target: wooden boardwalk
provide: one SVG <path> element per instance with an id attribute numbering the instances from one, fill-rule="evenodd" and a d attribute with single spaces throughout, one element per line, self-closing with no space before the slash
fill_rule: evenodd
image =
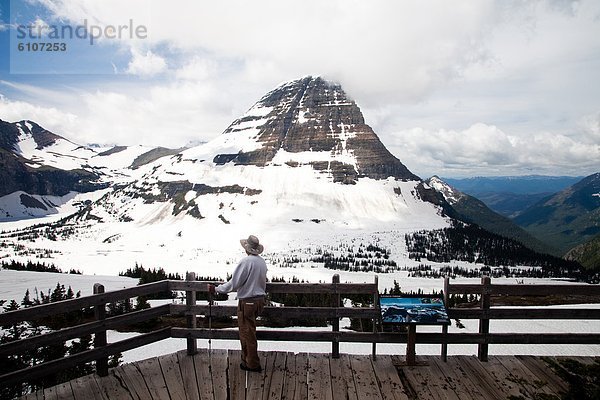
<path id="1" fill-rule="evenodd" d="M 262 373 L 247 373 L 239 368 L 239 351 L 215 350 L 209 355 L 205 348 L 191 358 L 184 351 L 120 366 L 110 370 L 107 378 L 90 375 L 23 397 L 27 399 L 83 399 L 87 400 L 120 399 L 168 399 L 175 400 L 198 399 L 230 400 L 245 399 L 318 399 L 328 400 L 347 399 L 351 400 L 378 399 L 402 400 L 411 399 L 514 399 L 561 398 L 560 394 L 568 390 L 568 385 L 555 374 L 541 358 L 530 356 L 491 356 L 488 362 L 483 363 L 473 356 L 451 356 L 446 364 L 434 356 L 417 357 L 418 366 L 406 366 L 402 356 L 378 355 L 376 360 L 364 355 L 343 355 L 338 359 L 331 359 L 329 354 L 318 354 L 274 352 L 260 353 L 264 369 Z M 585 363 L 594 362 L 594 357 L 576 359 Z"/>

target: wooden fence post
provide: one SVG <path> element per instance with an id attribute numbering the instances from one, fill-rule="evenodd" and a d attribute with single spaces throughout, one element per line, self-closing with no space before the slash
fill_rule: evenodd
<path id="1" fill-rule="evenodd" d="M 96 360 L 96 373 L 100 376 L 108 376 L 108 357 L 103 357 Z M 95 331 L 94 347 L 97 348 L 102 347 L 107 345 L 107 338 L 106 329 Z M 106 303 L 102 303 L 95 306 L 94 310 L 96 320 L 100 321 L 106 319 Z M 96 282 L 93 287 L 93 294 L 101 294 L 106 292 L 104 286 Z"/>
<path id="2" fill-rule="evenodd" d="M 373 307 L 375 307 L 375 309 L 379 309 L 379 303 L 378 280 L 378 276 L 376 275 L 375 274 L 374 281 L 376 288 L 376 290 L 373 295 Z M 373 328 L 372 329 L 372 330 L 375 335 L 378 331 L 377 327 L 378 325 L 379 318 L 375 317 L 372 321 Z M 372 344 L 372 356 L 373 360 L 376 360 L 376 348 L 377 342 L 375 339 Z"/>
<path id="3" fill-rule="evenodd" d="M 188 306 L 187 313 L 187 328 L 194 329 L 197 327 L 197 320 L 195 312 L 191 312 L 191 306 L 194 306 L 196 303 L 196 291 L 192 290 L 186 290 L 186 306 Z M 187 337 L 187 354 L 192 355 L 197 354 L 197 340 L 192 337 Z M 196 282 L 196 276 L 194 272 L 188 272 L 186 275 L 186 281 L 191 282 Z"/>
<path id="4" fill-rule="evenodd" d="M 448 325 L 442 325 L 442 335 L 441 354 L 441 358 L 443 362 L 447 362 L 447 358 L 448 346 L 447 341 Z M 447 275 L 444 279 L 443 289 L 444 297 L 444 305 L 448 310 L 449 298 L 449 278 Z"/>
<path id="5" fill-rule="evenodd" d="M 334 274 L 332 280 L 334 288 L 334 300 L 336 308 L 340 306 L 340 300 L 341 300 L 337 285 L 340 283 L 340 278 L 339 274 Z M 332 342 L 332 358 L 336 359 L 340 357 L 339 348 L 339 337 L 335 336 Z M 332 321 L 332 332 L 339 332 L 339 317 L 336 316 Z"/>
<path id="6" fill-rule="evenodd" d="M 484 343 L 478 344 L 478 357 L 480 361 L 488 361 L 488 345 L 489 323 L 489 319 L 487 313 L 479 320 L 479 333 L 484 335 Z M 487 311 L 490 307 L 490 294 L 489 285 L 491 284 L 491 280 L 489 276 L 484 276 L 481 278 L 482 290 L 481 297 L 480 308 Z"/>

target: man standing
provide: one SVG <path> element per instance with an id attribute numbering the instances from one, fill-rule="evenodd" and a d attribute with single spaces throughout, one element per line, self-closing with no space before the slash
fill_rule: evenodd
<path id="1" fill-rule="evenodd" d="M 241 259 L 234 271 L 231 279 L 227 282 L 216 287 L 210 284 L 209 291 L 222 294 L 237 291 L 238 306 L 237 313 L 240 339 L 242 351 L 240 368 L 247 371 L 258 372 L 262 371 L 257 351 L 256 326 L 256 319 L 262 312 L 264 307 L 266 291 L 266 277 L 267 267 L 265 261 L 260 255 L 264 249 L 256 236 L 252 235 L 245 239 L 240 240 L 241 246 L 245 249 L 247 256 Z"/>

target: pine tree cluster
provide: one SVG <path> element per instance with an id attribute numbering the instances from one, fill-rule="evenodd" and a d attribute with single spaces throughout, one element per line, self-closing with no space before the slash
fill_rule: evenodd
<path id="1" fill-rule="evenodd" d="M 419 261 L 425 259 L 432 262 L 447 263 L 453 260 L 484 264 L 488 267 L 505 267 L 528 266 L 542 268 L 543 274 L 532 270 L 533 276 L 556 277 L 567 277 L 585 280 L 589 277 L 578 263 L 558 258 L 550 255 L 537 253 L 514 240 L 491 233 L 477 226 L 459 223 L 454 223 L 451 227 L 429 231 L 420 231 L 405 235 L 405 241 L 409 254 L 409 258 Z"/>
<path id="2" fill-rule="evenodd" d="M 0 374 L 2 374 L 29 367 L 42 363 L 63 358 L 92 348 L 92 335 L 86 335 L 78 339 L 30 349 L 18 354 L 7 356 L 0 356 Z M 7 343 L 39 335 L 49 331 L 60 329 L 85 322 L 92 319 L 95 314 L 91 308 L 45 317 L 38 320 L 18 323 L 1 327 L 0 344 Z M 94 372 L 92 363 L 87 363 L 61 371 L 52 375 L 14 385 L 8 385 L 0 387 L 0 398 L 13 398 L 80 377 Z M 13 311 L 38 305 L 51 303 L 80 297 L 80 292 L 75 293 L 70 286 L 67 288 L 59 282 L 51 292 L 49 288 L 47 292 L 35 290 L 35 297 L 31 298 L 31 292 L 27 290 L 20 304 L 13 299 L 4 306 L 4 312 Z M 110 358 L 109 364 L 112 368 L 120 363 L 120 353 Z"/>

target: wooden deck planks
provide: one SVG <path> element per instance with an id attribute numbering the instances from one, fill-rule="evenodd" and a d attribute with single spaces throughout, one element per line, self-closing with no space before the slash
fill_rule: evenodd
<path id="1" fill-rule="evenodd" d="M 228 368 L 228 350 L 217 350 L 215 349 L 208 353 L 209 367 L 209 371 L 211 372 L 213 389 L 214 400 L 227 400 L 228 396 L 228 384 L 227 380 Z"/>
<path id="2" fill-rule="evenodd" d="M 153 400 L 168 399 L 169 397 L 169 393 L 166 386 L 166 382 L 161 370 L 159 359 L 155 357 L 136 363 L 150 393 Z"/>
<path id="3" fill-rule="evenodd" d="M 295 376 L 296 382 L 294 396 L 294 400 L 302 400 L 307 399 L 308 395 L 308 353 L 300 353 L 296 355 L 295 368 Z"/>
<path id="4" fill-rule="evenodd" d="M 334 400 L 357 400 L 359 399 L 357 395 L 356 388 L 349 355 L 345 354 L 341 354 L 339 359 L 330 359 L 330 368 L 332 388 L 332 395 Z"/>
<path id="5" fill-rule="evenodd" d="M 189 400 L 200 400 L 200 396 L 196 377 L 196 373 L 193 356 L 188 356 L 186 351 L 180 351 L 176 353 L 180 369 L 183 382 L 183 388 Z"/>
<path id="6" fill-rule="evenodd" d="M 403 366 L 401 369 L 403 373 L 406 378 L 408 383 L 414 392 L 416 398 L 426 400 L 432 400 L 436 399 L 428 384 L 428 377 L 425 373 L 423 366 Z"/>
<path id="7" fill-rule="evenodd" d="M 272 372 L 274 358 L 276 353 L 270 353 L 266 354 L 261 352 L 260 356 L 261 360 L 262 372 L 245 372 L 247 384 L 246 391 L 246 399 L 259 400 L 263 399 L 263 390 L 268 390 L 268 381 Z"/>
<path id="8" fill-rule="evenodd" d="M 240 369 L 241 356 L 239 350 L 229 350 L 228 355 L 228 385 L 230 393 L 230 400 L 245 400 L 246 382 L 246 373 Z"/>
<path id="9" fill-rule="evenodd" d="M 447 375 L 452 374 L 456 379 L 455 391 L 461 399 L 480 399 L 489 398 L 489 396 L 486 397 L 479 386 L 473 382 L 468 374 L 458 362 L 458 357 L 448 357 L 448 361 L 443 365 L 447 368 L 443 369 Z"/>
<path id="10" fill-rule="evenodd" d="M 298 377 L 296 373 L 296 356 L 292 353 L 288 353 L 286 357 L 285 373 L 284 380 L 284 386 L 282 392 L 281 400 L 293 400 L 294 398 L 297 382 Z"/>
<path id="11" fill-rule="evenodd" d="M 418 366 L 408 366 L 397 356 L 379 355 L 376 361 L 365 355 L 343 355 L 338 359 L 331 359 L 329 354 L 316 354 L 276 352 L 260 353 L 264 369 L 262 373 L 247 373 L 239 368 L 240 351 L 215 350 L 209 355 L 205 348 L 192 357 L 184 351 L 120 366 L 110 370 L 107 377 L 90 375 L 23 397 L 28 398 L 91 400 L 118 399 L 166 399 L 221 400 L 231 399 L 256 400 L 284 399 L 288 400 L 313 399 L 337 400 L 380 399 L 389 400 L 428 399 L 432 400 L 532 398 L 558 398 L 569 389 L 568 384 L 555 374 L 542 358 L 531 356 L 491 356 L 488 362 L 481 363 L 475 356 L 451 356 L 446 363 L 434 356 L 420 357 Z M 588 364 L 596 362 L 592 356 L 576 360 Z"/>
<path id="12" fill-rule="evenodd" d="M 330 368 L 329 363 L 329 354 L 315 354 L 313 353 L 308 355 L 308 375 L 307 379 L 308 393 L 308 399 L 323 400 L 333 400 L 332 392 Z M 324 373 L 325 370 L 328 373 Z"/>
<path id="13" fill-rule="evenodd" d="M 530 356 L 517 356 L 515 357 L 539 378 L 546 381 L 555 393 L 565 393 L 569 390 L 569 385 L 549 368 L 543 360 L 538 357 Z"/>
<path id="14" fill-rule="evenodd" d="M 270 375 L 270 379 L 265 379 L 265 387 L 263 393 L 263 400 L 278 400 L 282 398 L 286 381 L 286 363 L 288 354 L 284 352 L 274 353 L 274 358 Z M 269 371 L 265 371 L 268 376 Z M 291 357 L 294 356 L 292 352 Z"/>
<path id="15" fill-rule="evenodd" d="M 214 396 L 211 368 L 208 352 L 206 349 L 199 349 L 197 354 L 188 357 L 192 358 L 194 367 L 195 377 L 197 383 L 199 396 L 201 400 L 207 399 L 212 400 Z"/>
<path id="16" fill-rule="evenodd" d="M 45 388 L 43 392 L 44 396 L 44 399 L 54 400 L 58 399 L 57 394 L 57 388 L 55 385 L 54 387 L 46 388 Z"/>
<path id="17" fill-rule="evenodd" d="M 76 400 L 103 400 L 102 394 L 100 388 L 97 383 L 93 375 L 86 375 L 88 376 L 81 377 L 71 381 L 74 396 Z M 43 399 L 40 396 L 39 399 Z"/>
<path id="18" fill-rule="evenodd" d="M 134 400 L 144 400 L 152 397 L 149 392 L 143 377 L 135 364 L 125 364 L 114 369 L 113 371 L 116 377 L 122 381 L 124 385 L 128 387 L 130 394 Z M 75 387 L 73 387 L 73 388 L 75 392 Z"/>
<path id="19" fill-rule="evenodd" d="M 484 367 L 490 376 L 508 397 L 512 396 L 514 398 L 522 397 L 525 394 L 516 383 L 515 377 L 502 365 L 497 356 L 490 356 L 488 362 L 485 363 Z"/>
<path id="20" fill-rule="evenodd" d="M 437 367 L 441 371 L 443 372 L 448 389 L 454 392 L 460 400 L 474 398 L 474 388 L 471 388 L 464 384 L 461 376 L 453 361 L 449 358 L 449 362 L 444 362 L 438 357 L 433 357 L 428 361 Z"/>
<path id="21" fill-rule="evenodd" d="M 57 386 L 56 394 L 58 399 L 73 400 L 74 400 L 74 396 L 72 388 L 70 382 L 66 382 L 58 385 Z"/>
<path id="22" fill-rule="evenodd" d="M 457 356 L 458 360 L 465 370 L 471 376 L 471 380 L 477 385 L 487 394 L 488 398 L 508 398 L 509 394 L 503 389 L 502 385 L 498 384 L 493 377 L 488 371 L 488 362 L 482 363 L 474 356 Z"/>
<path id="23" fill-rule="evenodd" d="M 171 400 L 186 400 L 187 396 L 184 389 L 183 380 L 176 352 L 170 354 L 159 357 L 159 361 L 170 397 Z"/>
<path id="24" fill-rule="evenodd" d="M 372 364 L 378 381 L 382 397 L 385 400 L 408 400 L 409 398 L 398 374 L 395 366 L 392 361 L 391 356 L 387 355 L 378 355 L 376 360 L 372 360 Z"/>
<path id="25" fill-rule="evenodd" d="M 455 391 L 457 385 L 453 385 L 444 372 L 444 368 L 443 368 L 432 360 L 429 360 L 427 367 L 431 376 L 431 380 L 430 389 L 435 396 L 445 398 L 449 400 L 461 400 L 460 396 Z"/>
<path id="26" fill-rule="evenodd" d="M 109 373 L 107 376 L 101 377 L 96 376 L 97 383 L 101 390 L 102 395 L 104 399 L 127 400 L 133 400 L 133 398 L 128 390 L 123 386 L 121 384 L 118 378 L 115 376 L 114 371 L 109 371 Z"/>
<path id="27" fill-rule="evenodd" d="M 350 356 L 351 368 L 353 373 L 357 396 L 360 399 L 381 399 L 381 395 L 379 387 L 371 361 L 370 356 L 363 356 L 353 355 Z"/>
<path id="28" fill-rule="evenodd" d="M 498 358 L 501 364 L 510 371 L 516 381 L 528 394 L 532 398 L 536 398 L 540 396 L 540 394 L 552 396 L 558 394 L 553 391 L 545 380 L 539 378 L 533 373 L 514 356 L 503 356 Z"/>

